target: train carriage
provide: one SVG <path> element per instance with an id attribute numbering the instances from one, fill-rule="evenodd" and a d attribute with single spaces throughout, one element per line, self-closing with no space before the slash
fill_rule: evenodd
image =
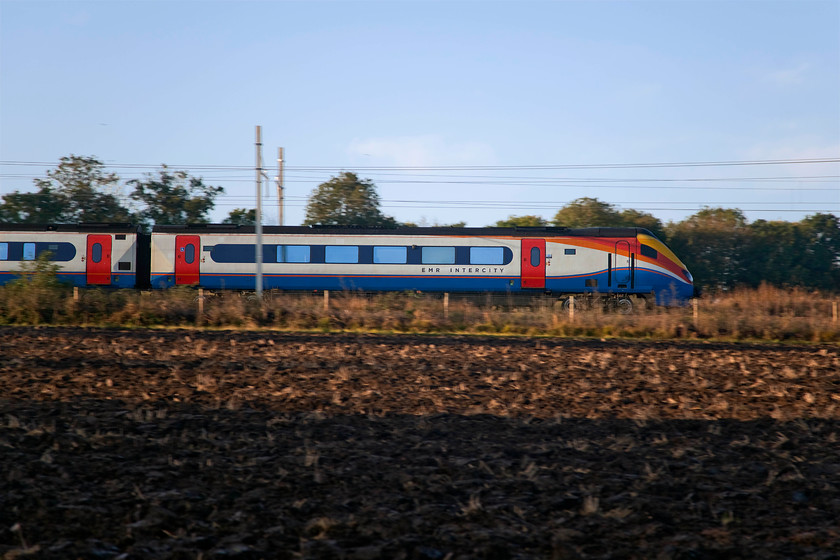
<path id="1" fill-rule="evenodd" d="M 143 269 L 144 258 L 137 258 L 143 254 L 143 241 L 139 226 L 127 224 L 56 224 L 44 225 L 22 224 L 4 224 L 0 233 L 0 286 L 19 277 L 28 262 L 34 261 L 46 253 L 59 268 L 58 278 L 79 287 L 92 286 L 123 288 L 143 287 L 149 269 Z"/>
<path id="2" fill-rule="evenodd" d="M 376 229 L 288 227 L 264 227 L 262 239 L 263 289 L 461 292 L 580 294 L 624 299 L 653 297 L 658 304 L 679 304 L 693 296 L 693 281 L 687 269 L 668 247 L 647 230 L 640 228 L 422 228 Z M 158 289 L 183 284 L 219 290 L 229 289 L 254 290 L 257 237 L 253 226 L 196 225 L 188 226 L 155 226 L 151 235 L 151 286 Z"/>

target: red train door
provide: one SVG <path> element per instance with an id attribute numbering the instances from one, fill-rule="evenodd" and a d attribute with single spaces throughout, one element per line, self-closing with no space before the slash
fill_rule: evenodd
<path id="1" fill-rule="evenodd" d="M 112 239 L 111 235 L 91 234 L 87 236 L 86 251 L 86 282 L 90 285 L 111 285 L 111 265 Z"/>
<path id="2" fill-rule="evenodd" d="M 544 239 L 521 239 L 521 282 L 522 288 L 545 288 L 545 273 L 546 269 L 545 258 L 546 243 Z"/>
<path id="3" fill-rule="evenodd" d="M 175 270 L 176 284 L 198 284 L 200 271 L 199 262 L 199 248 L 200 238 L 196 235 L 176 235 L 175 258 Z"/>

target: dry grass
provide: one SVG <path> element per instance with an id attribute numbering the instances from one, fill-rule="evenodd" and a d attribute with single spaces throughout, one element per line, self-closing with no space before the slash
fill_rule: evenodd
<path id="1" fill-rule="evenodd" d="M 798 289 L 784 290 L 767 286 L 712 295 L 699 300 L 697 307 L 637 309 L 633 314 L 623 315 L 598 308 L 577 310 L 573 316 L 562 310 L 556 299 L 546 297 L 525 300 L 503 295 L 452 295 L 446 308 L 441 294 L 386 293 L 382 294 L 331 293 L 327 301 L 323 293 L 266 293 L 262 306 L 251 294 L 228 293 L 200 295 L 196 289 L 180 288 L 159 292 L 80 290 L 77 298 L 64 287 L 36 285 L 0 287 L 0 324 L 37 324 L 119 326 L 201 326 L 215 328 L 266 329 L 337 332 L 461 333 L 622 338 L 746 340 L 833 342 L 840 341 L 840 324 L 837 317 L 838 296 Z"/>

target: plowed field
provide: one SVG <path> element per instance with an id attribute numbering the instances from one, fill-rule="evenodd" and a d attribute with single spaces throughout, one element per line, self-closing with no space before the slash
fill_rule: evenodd
<path id="1" fill-rule="evenodd" d="M 840 558 L 840 351 L 835 347 L 552 340 L 500 338 L 281 334 L 276 333 L 0 328 L 0 557 L 127 559 L 152 558 L 339 558 L 350 559 L 663 558 Z"/>

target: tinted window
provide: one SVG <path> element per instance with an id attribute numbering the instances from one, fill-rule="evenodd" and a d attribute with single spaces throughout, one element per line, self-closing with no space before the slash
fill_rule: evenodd
<path id="1" fill-rule="evenodd" d="M 455 264 L 455 247 L 422 247 L 421 260 L 422 264 Z"/>
<path id="2" fill-rule="evenodd" d="M 497 265 L 504 264 L 504 248 L 500 247 L 470 247 L 470 264 L 476 264 Z"/>
<path id="3" fill-rule="evenodd" d="M 567 255 L 575 255 L 576 253 L 576 249 L 570 249 L 568 248 L 564 250 L 564 254 Z"/>
<path id="4" fill-rule="evenodd" d="M 359 250 L 357 246 L 325 246 L 325 263 L 357 263 Z"/>
<path id="5" fill-rule="evenodd" d="M 23 260 L 28 261 L 35 260 L 36 250 L 35 243 L 23 243 Z"/>
<path id="6" fill-rule="evenodd" d="M 0 243 L 0 260 L 8 260 L 8 243 L 3 242 L 5 243 Z"/>
<path id="7" fill-rule="evenodd" d="M 277 246 L 277 262 L 284 263 L 310 263 L 310 247 L 301 245 Z"/>
<path id="8" fill-rule="evenodd" d="M 407 262 L 407 251 L 406 247 L 386 246 L 375 246 L 373 249 L 373 262 L 376 264 L 403 264 Z"/>
<path id="9" fill-rule="evenodd" d="M 102 247 L 101 243 L 94 243 L 91 248 L 91 258 L 92 262 L 97 263 L 101 262 L 102 258 Z"/>
<path id="10" fill-rule="evenodd" d="M 532 247 L 530 253 L 530 263 L 532 267 L 539 267 L 541 263 L 541 253 L 539 247 Z"/>
<path id="11" fill-rule="evenodd" d="M 188 265 L 194 263 L 195 259 L 195 245 L 191 244 L 187 244 L 185 247 L 185 261 Z"/>
<path id="12" fill-rule="evenodd" d="M 654 259 L 658 258 L 658 251 L 649 246 L 641 243 L 640 249 L 641 255 Z"/>

